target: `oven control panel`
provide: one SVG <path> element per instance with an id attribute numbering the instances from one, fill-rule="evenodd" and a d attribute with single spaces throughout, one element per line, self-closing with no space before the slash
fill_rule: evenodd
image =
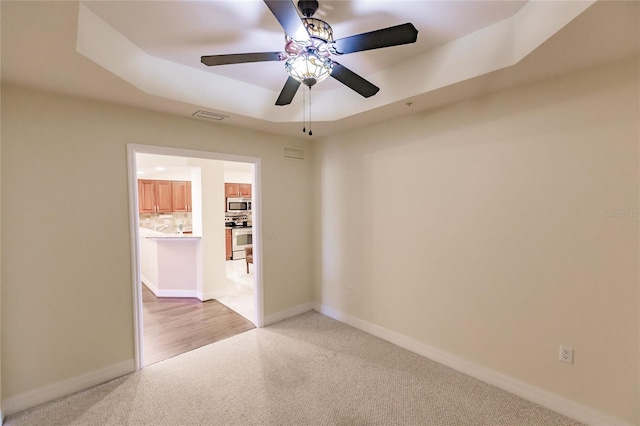
<path id="1" fill-rule="evenodd" d="M 244 215 L 239 215 L 241 216 L 226 216 L 225 219 L 225 227 L 230 227 L 245 226 L 246 228 L 248 221 L 248 216 Z"/>

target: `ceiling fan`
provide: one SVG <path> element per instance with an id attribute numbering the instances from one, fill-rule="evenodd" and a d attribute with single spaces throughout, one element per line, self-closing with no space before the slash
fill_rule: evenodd
<path id="1" fill-rule="evenodd" d="M 289 76 L 276 102 L 280 106 L 290 104 L 301 84 L 311 87 L 330 76 L 366 98 L 374 95 L 379 91 L 378 87 L 352 71 L 331 59 L 331 55 L 340 55 L 381 48 L 413 43 L 417 40 L 418 30 L 410 23 L 395 26 L 334 40 L 332 28 L 328 23 L 313 17 L 319 6 L 318 1 L 298 1 L 297 6 L 304 17 L 301 18 L 291 0 L 263 0 L 285 31 L 285 51 L 271 52 L 230 54 L 202 56 L 200 61 L 208 66 L 271 61 L 285 61 L 285 67 Z"/>

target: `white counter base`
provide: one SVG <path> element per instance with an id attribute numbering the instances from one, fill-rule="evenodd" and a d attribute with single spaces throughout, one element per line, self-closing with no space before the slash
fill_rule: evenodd
<path id="1" fill-rule="evenodd" d="M 200 238 L 191 236 L 162 236 L 152 235 L 148 232 L 141 232 L 139 240 L 141 271 L 141 281 L 158 297 L 174 297 L 197 298 L 201 300 L 210 300 L 214 295 L 203 293 L 201 249 L 200 244 Z"/>

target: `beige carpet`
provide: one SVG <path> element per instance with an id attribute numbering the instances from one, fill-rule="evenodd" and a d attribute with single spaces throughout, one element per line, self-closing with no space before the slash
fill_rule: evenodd
<path id="1" fill-rule="evenodd" d="M 310 312 L 262 329 L 256 329 L 147 367 L 140 371 L 107 383 L 6 418 L 6 426 L 48 425 L 365 425 L 574 425 L 578 423 L 513 395 L 314 312 Z"/>

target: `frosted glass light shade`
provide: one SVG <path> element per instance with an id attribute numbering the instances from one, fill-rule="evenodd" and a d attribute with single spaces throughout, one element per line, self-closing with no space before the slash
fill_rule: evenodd
<path id="1" fill-rule="evenodd" d="M 317 55 L 312 51 L 307 51 L 287 60 L 285 64 L 286 69 L 290 76 L 304 84 L 310 87 L 324 80 L 331 74 L 332 66 L 332 62 L 330 59 L 323 56 Z"/>

